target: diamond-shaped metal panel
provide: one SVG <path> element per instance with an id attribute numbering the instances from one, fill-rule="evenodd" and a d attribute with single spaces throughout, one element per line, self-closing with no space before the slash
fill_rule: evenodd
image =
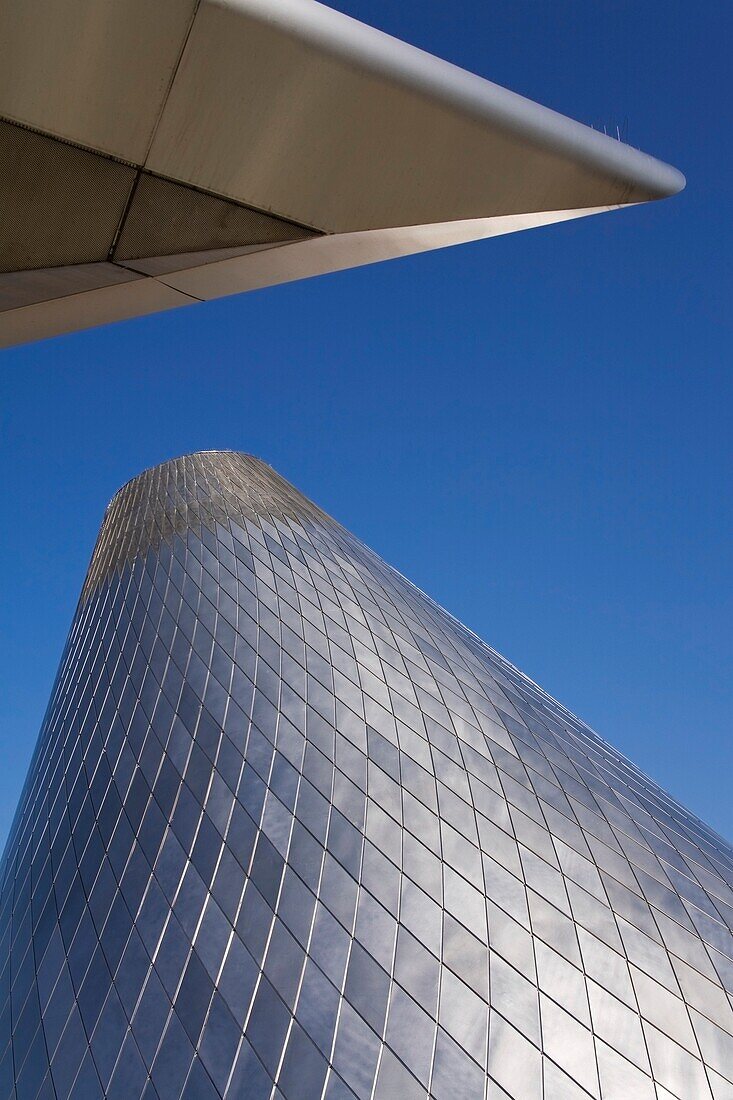
<path id="1" fill-rule="evenodd" d="M 107 511 L 0 873 L 0 1100 L 139 1100 L 315 1100 L 541 1100 L 724 1100 L 733 1090 L 733 853 L 730 847 L 582 723 L 259 461 L 234 453 L 201 453 L 150 470 L 121 489 Z"/>

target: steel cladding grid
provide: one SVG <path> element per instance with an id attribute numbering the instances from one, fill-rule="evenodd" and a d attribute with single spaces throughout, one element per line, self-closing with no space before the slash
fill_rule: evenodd
<path id="1" fill-rule="evenodd" d="M 0 873 L 0 1100 L 181 1100 L 355 1100 L 582 1100 L 729 1100 L 733 1095 L 733 851 L 726 844 L 557 703 L 256 459 L 212 451 L 180 459 L 147 472 L 122 489 L 108 509 Z"/>

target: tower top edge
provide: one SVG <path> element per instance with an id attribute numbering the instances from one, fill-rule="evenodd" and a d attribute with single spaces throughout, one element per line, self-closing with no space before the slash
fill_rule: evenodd
<path id="1" fill-rule="evenodd" d="M 107 505 L 108 510 L 116 500 L 137 483 L 155 473 L 170 468 L 174 468 L 178 463 L 207 457 L 215 459 L 221 457 L 245 459 L 246 461 L 254 463 L 269 471 L 274 472 L 273 468 L 261 458 L 253 453 L 230 448 L 214 448 L 197 450 L 173 456 L 163 461 L 144 468 L 121 484 L 118 489 L 114 492 Z"/>
<path id="2" fill-rule="evenodd" d="M 267 463 L 255 455 L 235 450 L 218 449 L 190 452 L 151 466 L 123 484 L 114 495 L 107 506 L 82 592 L 83 601 L 109 576 L 177 535 L 200 534 L 205 528 L 213 532 L 218 526 L 259 524 L 274 517 L 294 519 L 298 524 L 308 520 L 335 523 L 329 517 Z"/>

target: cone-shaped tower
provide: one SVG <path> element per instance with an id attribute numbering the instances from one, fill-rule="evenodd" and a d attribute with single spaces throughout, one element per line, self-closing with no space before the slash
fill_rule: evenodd
<path id="1" fill-rule="evenodd" d="M 578 720 L 259 461 L 230 452 L 207 452 L 172 461 L 143 473 L 117 493 L 105 518 L 0 873 L 0 1100 L 320 1100 L 582 1100 L 729 1100 L 733 1093 L 733 851 Z"/>

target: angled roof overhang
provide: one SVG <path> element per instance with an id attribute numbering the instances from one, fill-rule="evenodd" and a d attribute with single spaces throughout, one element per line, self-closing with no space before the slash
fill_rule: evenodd
<path id="1" fill-rule="evenodd" d="M 630 147 L 310 0 L 29 0 L 0 9 L 0 247 L 0 347 L 287 281 L 661 198 L 681 190 L 685 180 L 678 171 Z"/>

